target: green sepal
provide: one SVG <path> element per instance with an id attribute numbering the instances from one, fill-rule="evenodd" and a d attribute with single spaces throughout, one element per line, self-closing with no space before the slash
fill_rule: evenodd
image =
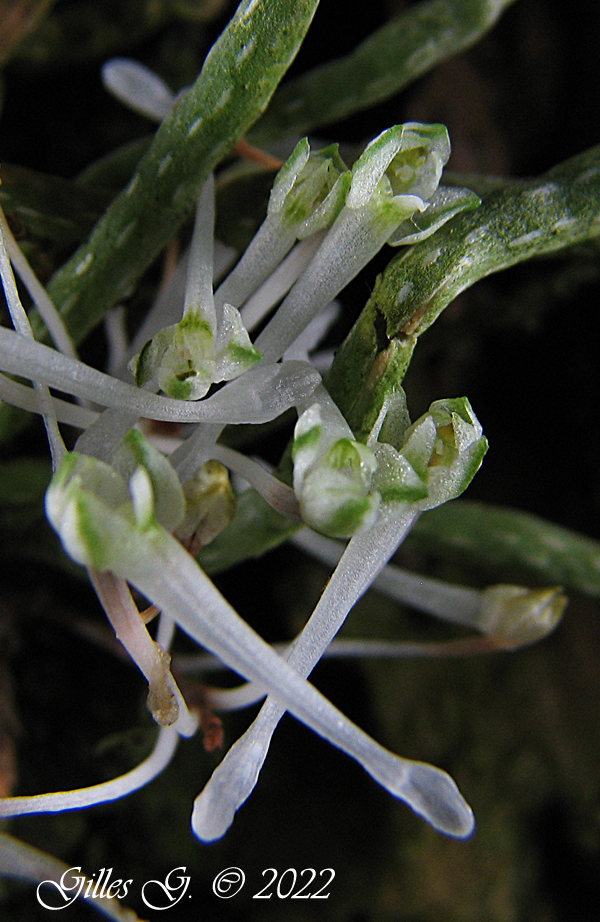
<path id="1" fill-rule="evenodd" d="M 371 449 L 353 439 L 351 431 L 343 419 L 331 414 L 327 407 L 316 403 L 301 414 L 296 425 L 292 450 L 294 466 L 294 489 L 297 495 L 303 520 L 312 528 L 331 537 L 349 537 L 361 528 L 368 527 L 373 523 L 379 506 L 379 494 L 371 489 L 373 475 L 377 467 L 377 461 Z"/>
<path id="2" fill-rule="evenodd" d="M 185 498 L 175 472 L 167 460 L 136 430 L 130 430 L 114 456 L 117 469 L 94 457 L 74 452 L 65 455 L 46 492 L 46 512 L 49 520 L 59 535 L 67 553 L 77 562 L 100 571 L 119 569 L 124 558 L 143 565 L 143 550 L 140 540 L 142 536 L 159 541 L 177 524 L 181 522 L 185 513 Z"/>
<path id="3" fill-rule="evenodd" d="M 330 226 L 343 206 L 350 186 L 351 174 L 338 152 L 338 144 L 332 144 L 311 154 L 309 141 L 305 137 L 298 144 L 275 178 L 268 206 L 269 216 L 279 215 L 283 223 L 294 227 L 299 240 Z"/>
<path id="4" fill-rule="evenodd" d="M 222 309 L 222 320 L 217 332 L 217 339 L 215 349 L 216 381 L 229 381 L 239 376 L 262 360 L 262 354 L 252 343 L 238 310 L 225 302 Z"/>
<path id="5" fill-rule="evenodd" d="M 123 545 L 123 539 L 135 526 L 135 519 L 126 482 L 110 466 L 99 460 L 86 455 L 73 452 L 66 454 L 51 482 L 46 495 L 46 512 L 50 522 L 58 533 L 66 551 L 76 562 L 103 571 L 111 569 L 116 547 L 118 553 L 128 550 Z"/>
<path id="6" fill-rule="evenodd" d="M 376 443 L 371 445 L 377 459 L 378 465 L 377 471 L 374 477 L 373 485 L 379 492 L 383 503 L 393 502 L 414 503 L 426 498 L 428 494 L 428 487 L 426 481 L 415 470 L 407 459 L 390 445 L 383 443 Z"/>
<path id="7" fill-rule="evenodd" d="M 184 400 L 198 400 L 205 396 L 212 384 L 236 378 L 261 360 L 262 355 L 251 342 L 238 310 L 230 305 L 224 304 L 221 324 L 215 336 L 209 322 L 203 317 L 201 308 L 189 310 L 178 324 L 171 325 L 158 332 L 144 347 L 130 365 L 138 386 L 144 386 L 157 374 L 157 382 L 164 393 L 173 398 Z"/>
<path id="8" fill-rule="evenodd" d="M 304 452 L 313 451 L 318 444 L 322 430 L 322 425 L 313 425 L 308 428 L 302 429 L 296 428 L 292 446 L 292 460 L 296 461 L 300 454 Z"/>

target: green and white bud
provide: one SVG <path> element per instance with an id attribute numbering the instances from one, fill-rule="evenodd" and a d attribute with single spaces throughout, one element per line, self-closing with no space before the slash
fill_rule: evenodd
<path id="1" fill-rule="evenodd" d="M 262 359 L 261 354 L 252 344 L 238 311 L 229 305 L 223 307 L 223 319 L 219 328 L 215 331 L 200 310 L 187 312 L 180 322 L 163 329 L 145 345 L 131 366 L 138 386 L 142 387 L 157 374 L 157 384 L 163 392 L 172 398 L 186 400 L 198 400 L 205 396 L 212 384 L 237 378 Z"/>
<path id="2" fill-rule="evenodd" d="M 111 570 L 121 572 L 124 560 L 141 563 L 144 555 L 142 536 L 160 541 L 161 537 L 181 523 L 184 518 L 186 506 L 183 490 L 168 460 L 149 444 L 142 434 L 133 429 L 126 436 L 114 457 L 114 467 L 94 457 L 74 452 L 66 454 L 46 493 L 46 514 L 58 533 L 67 553 L 77 562 L 100 572 Z"/>
<path id="3" fill-rule="evenodd" d="M 331 226 L 342 208 L 350 186 L 351 174 L 339 154 L 337 145 L 332 145 L 312 153 L 308 141 L 305 137 L 298 144 L 275 178 L 268 205 L 267 216 L 239 262 L 216 292 L 215 297 L 217 306 L 227 303 L 239 308 L 246 300 L 278 266 L 297 240 L 304 239 Z"/>
<path id="4" fill-rule="evenodd" d="M 339 153 L 337 144 L 332 144 L 311 154 L 309 142 L 306 138 L 298 142 L 291 156 L 278 173 L 271 192 L 268 208 L 268 216 L 276 216 L 285 227 L 293 228 L 296 239 L 302 239 L 331 225 L 342 208 L 350 186 L 351 176 Z"/>
<path id="5" fill-rule="evenodd" d="M 482 591 L 477 625 L 478 629 L 490 636 L 499 647 L 508 650 L 537 642 L 553 631 L 562 617 L 568 600 L 560 588 L 529 589 L 511 585 L 495 585 Z"/>
<path id="6" fill-rule="evenodd" d="M 373 475 L 377 467 L 377 461 L 371 449 L 354 440 L 352 433 L 341 415 L 328 399 L 312 405 L 300 416 L 295 429 L 292 453 L 294 465 L 294 487 L 303 520 L 313 529 L 333 537 L 348 537 L 357 531 L 373 524 L 379 507 L 379 494 L 371 489 Z"/>
<path id="7" fill-rule="evenodd" d="M 477 204 L 472 197 L 449 193 L 435 197 L 443 168 L 450 154 L 449 134 L 444 126 L 409 123 L 387 129 L 369 144 L 353 166 L 344 205 L 314 256 L 270 322 L 257 339 L 256 346 L 269 361 L 277 360 L 296 339 L 314 316 L 327 306 L 388 241 L 401 242 L 397 232 L 402 228 L 401 236 L 426 236 L 459 211 Z M 423 224 L 412 223 L 414 217 L 423 218 Z M 301 175 L 299 161 L 294 175 Z M 433 212 L 425 218 L 430 204 Z"/>
<path id="8" fill-rule="evenodd" d="M 460 495 L 468 486 L 481 464 L 488 447 L 487 439 L 483 435 L 481 426 L 466 398 L 458 398 L 435 401 L 431 405 L 429 411 L 408 429 L 400 453 L 427 486 L 427 496 L 416 504 L 421 511 L 435 507 Z"/>

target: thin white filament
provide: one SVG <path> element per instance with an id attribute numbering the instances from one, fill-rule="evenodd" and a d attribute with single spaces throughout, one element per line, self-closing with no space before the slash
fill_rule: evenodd
<path id="1" fill-rule="evenodd" d="M 31 814 L 52 813 L 84 808 L 117 800 L 143 787 L 160 774 L 170 762 L 176 749 L 179 738 L 177 731 L 171 727 L 160 728 L 153 751 L 143 762 L 127 773 L 109 781 L 84 788 L 41 795 L 19 796 L 0 799 L 0 817 L 8 817 Z"/>
<path id="2" fill-rule="evenodd" d="M 0 208 L 0 218 L 5 245 L 11 262 L 28 291 L 44 322 L 57 349 L 67 355 L 76 358 L 77 354 L 70 335 L 65 327 L 63 319 L 44 288 L 35 275 L 28 262 L 18 245 L 12 233 L 2 210 Z"/>
<path id="3" fill-rule="evenodd" d="M 324 236 L 324 232 L 319 232 L 297 244 L 262 285 L 245 303 L 240 312 L 243 321 L 248 331 L 252 331 L 267 315 L 272 309 L 287 293 L 307 266 L 320 244 Z"/>
<path id="4" fill-rule="evenodd" d="M 330 228 L 315 255 L 266 327 L 258 337 L 255 344 L 266 360 L 273 361 L 281 357 L 314 316 L 321 312 L 377 253 L 385 243 L 396 225 L 373 212 L 369 208 L 356 210 L 344 208 Z"/>
<path id="5" fill-rule="evenodd" d="M 212 285 L 213 273 L 213 246 L 215 213 L 214 190 L 214 178 L 212 173 L 204 184 L 197 204 L 195 222 L 191 244 L 184 301 L 184 315 L 190 312 L 198 311 L 209 324 L 214 335 L 217 323 Z"/>
<path id="6" fill-rule="evenodd" d="M 0 275 L 3 284 L 7 305 L 16 331 L 1 330 L 5 333 L 11 333 L 26 344 L 34 343 L 33 334 L 30 322 L 20 300 L 14 277 L 8 252 L 5 245 L 5 223 L 3 219 L 0 223 Z M 32 378 L 38 396 L 51 453 L 53 469 L 56 469 L 66 449 L 59 430 L 57 420 L 51 398 L 48 389 L 34 378 Z"/>

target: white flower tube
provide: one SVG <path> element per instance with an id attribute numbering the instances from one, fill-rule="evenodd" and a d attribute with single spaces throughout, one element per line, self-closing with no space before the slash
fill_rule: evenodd
<path id="1" fill-rule="evenodd" d="M 190 247 L 183 316 L 179 323 L 164 328 L 148 341 L 130 366 L 139 387 L 146 385 L 156 376 L 158 385 L 168 396 L 185 400 L 197 400 L 205 396 L 212 384 L 237 378 L 259 361 L 262 357 L 252 344 L 237 309 L 229 304 L 222 304 L 216 309 L 212 288 L 214 224 L 215 217 L 214 194 L 214 181 L 212 174 L 205 184 L 198 201 L 193 237 Z"/>

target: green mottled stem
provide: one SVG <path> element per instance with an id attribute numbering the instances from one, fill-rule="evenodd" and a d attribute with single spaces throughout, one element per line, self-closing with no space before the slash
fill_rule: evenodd
<path id="1" fill-rule="evenodd" d="M 513 575 L 534 575 L 544 582 L 555 584 L 595 597 L 600 597 L 600 543 L 538 517 L 512 508 L 461 500 L 427 513 L 420 520 L 410 538 L 430 551 L 458 557 L 464 562 L 481 565 L 495 572 Z"/>
<path id="2" fill-rule="evenodd" d="M 430 237 L 395 258 L 379 278 L 369 302 L 337 355 L 327 380 L 328 388 L 357 435 L 368 430 L 372 416 L 390 388 L 398 386 L 404 376 L 419 335 L 427 329 L 458 294 L 484 277 L 531 258 L 549 254 L 600 235 L 600 146 L 566 161 L 536 180 L 512 182 L 485 197 L 478 210 L 460 214 Z"/>
<path id="3" fill-rule="evenodd" d="M 395 94 L 436 65 L 473 44 L 490 29 L 513 0 L 432 0 L 419 4 L 373 33 L 349 55 L 323 65 L 282 86 L 277 92 L 268 111 L 248 136 L 254 144 L 263 145 L 283 136 L 301 135 L 319 126 L 330 124 L 381 102 Z"/>
<path id="4" fill-rule="evenodd" d="M 139 163 L 127 188 L 116 198 L 87 241 L 52 279 L 49 293 L 63 313 L 68 327 L 79 341 L 115 303 L 128 295 L 141 275 L 188 216 L 209 173 L 264 110 L 274 90 L 298 50 L 314 14 L 318 0 L 249 0 L 241 4 L 232 20 L 213 47 L 195 84 L 177 101 L 171 113 L 158 130 L 151 147 Z"/>

